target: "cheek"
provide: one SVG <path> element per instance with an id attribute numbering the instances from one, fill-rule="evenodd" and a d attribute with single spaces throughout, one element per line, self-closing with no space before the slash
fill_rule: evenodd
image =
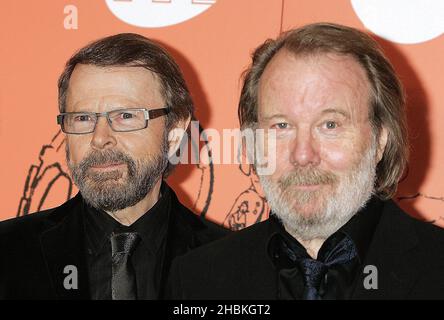
<path id="1" fill-rule="evenodd" d="M 290 161 L 290 150 L 291 150 L 288 144 L 286 143 L 277 143 L 276 150 L 276 170 L 274 174 L 272 176 L 274 181 L 275 180 L 276 181 L 281 177 L 287 173 L 293 170 L 293 166 Z"/>
<path id="2" fill-rule="evenodd" d="M 339 144 L 335 145 L 329 144 L 331 145 L 326 145 L 321 148 L 321 157 L 323 164 L 324 169 L 343 172 L 347 171 L 354 167 L 356 163 L 357 153 L 355 148 L 349 144 Z"/>
<path id="3" fill-rule="evenodd" d="M 84 139 L 72 138 L 67 138 L 66 142 L 68 147 L 69 156 L 71 163 L 76 164 L 78 164 L 85 156 L 88 150 L 89 143 L 85 141 L 80 141 Z"/>
<path id="4" fill-rule="evenodd" d="M 132 136 L 127 136 L 122 138 L 118 140 L 118 148 L 122 151 L 128 154 L 132 157 L 136 159 L 140 159 L 145 158 L 148 156 L 156 155 L 160 152 L 163 135 L 161 134 L 148 134 L 145 132 L 134 132 Z"/>

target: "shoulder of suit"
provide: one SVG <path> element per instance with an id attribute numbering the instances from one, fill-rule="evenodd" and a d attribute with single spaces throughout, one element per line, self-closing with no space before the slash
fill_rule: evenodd
<path id="1" fill-rule="evenodd" d="M 415 235 L 418 239 L 421 246 L 433 247 L 438 248 L 444 249 L 444 229 L 435 225 L 432 223 L 421 220 L 417 218 L 413 217 L 404 211 L 393 201 L 387 201 L 385 209 L 387 218 L 391 223 L 392 225 L 390 226 L 393 231 L 394 236 L 402 236 L 401 234 L 397 234 L 396 230 L 399 230 L 405 226 L 408 226 L 410 230 L 414 230 Z"/>
<path id="2" fill-rule="evenodd" d="M 29 214 L 22 216 L 10 219 L 0 222 L 0 234 L 13 232 L 19 229 L 25 228 L 32 225 L 38 225 L 45 221 L 48 217 L 55 209 L 55 208 L 46 210 Z"/>
<path id="3" fill-rule="evenodd" d="M 39 234 L 44 230 L 48 229 L 50 226 L 48 217 L 51 215 L 54 209 L 34 213 L 0 222 L 0 247 L 4 248 L 11 247 L 35 245 L 38 243 Z"/>
<path id="4" fill-rule="evenodd" d="M 6 239 L 13 237 L 19 237 L 28 238 L 34 234 L 37 234 L 52 226 L 55 223 L 60 220 L 70 212 L 70 207 L 78 200 L 74 198 L 57 207 L 41 211 L 10 219 L 0 222 L 0 237 Z"/>
<path id="5" fill-rule="evenodd" d="M 176 227 L 184 229 L 188 229 L 188 231 L 193 233 L 202 240 L 203 243 L 218 239 L 230 233 L 230 230 L 224 228 L 216 223 L 196 214 L 189 209 L 183 205 L 176 199 L 171 212 L 174 216 L 173 217 Z"/>
<path id="6" fill-rule="evenodd" d="M 181 259 L 190 260 L 202 260 L 200 259 L 208 260 L 221 259 L 225 260 L 232 256 L 247 256 L 247 254 L 253 254 L 260 248 L 264 248 L 270 235 L 269 230 L 269 222 L 267 221 L 260 222 L 239 231 L 232 232 L 224 237 L 202 246 L 189 252 L 181 257 Z"/>

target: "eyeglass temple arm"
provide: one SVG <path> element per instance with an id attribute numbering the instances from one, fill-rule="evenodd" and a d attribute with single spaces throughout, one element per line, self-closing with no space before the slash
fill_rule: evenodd
<path id="1" fill-rule="evenodd" d="M 154 109 L 148 110 L 148 119 L 154 119 L 164 115 L 168 114 L 170 110 L 167 108 L 160 108 L 158 109 Z"/>

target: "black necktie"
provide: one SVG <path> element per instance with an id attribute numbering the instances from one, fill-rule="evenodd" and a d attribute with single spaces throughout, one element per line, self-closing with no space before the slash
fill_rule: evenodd
<path id="1" fill-rule="evenodd" d="M 318 255 L 318 261 L 310 258 L 304 258 L 298 261 L 304 277 L 304 290 L 302 298 L 305 300 L 317 300 L 321 299 L 319 291 L 322 281 L 329 268 L 334 265 L 347 263 L 355 257 L 356 257 L 357 253 L 355 246 L 352 240 L 346 236 L 339 240 L 337 239 L 332 239 L 322 247 Z"/>
<path id="2" fill-rule="evenodd" d="M 130 259 L 132 253 L 140 240 L 140 236 L 134 232 L 129 232 L 123 233 L 112 234 L 111 238 L 112 256 L 112 300 L 133 300 L 137 299 L 137 292 L 135 272 Z"/>

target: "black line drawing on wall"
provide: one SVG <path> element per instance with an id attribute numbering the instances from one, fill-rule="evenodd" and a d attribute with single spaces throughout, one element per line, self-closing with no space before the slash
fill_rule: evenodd
<path id="1" fill-rule="evenodd" d="M 61 157 L 59 152 L 65 153 L 65 138 L 59 129 L 48 144 L 42 145 L 37 162 L 31 165 L 26 178 L 22 196 L 19 202 L 17 213 L 17 217 L 29 214 L 30 212 L 40 211 L 44 208 L 45 202 L 50 194 L 53 187 L 57 184 L 57 189 L 64 188 L 67 200 L 71 198 L 73 189 L 73 183 L 69 175 L 60 162 Z"/>
<path id="2" fill-rule="evenodd" d="M 239 170 L 250 179 L 250 186 L 245 190 L 241 192 L 235 200 L 233 205 L 226 216 L 223 223 L 224 225 L 232 230 L 237 231 L 254 224 L 267 219 L 269 210 L 268 204 L 265 198 L 258 190 L 261 190 L 259 180 L 253 169 L 253 165 L 243 164 L 239 164 Z"/>

